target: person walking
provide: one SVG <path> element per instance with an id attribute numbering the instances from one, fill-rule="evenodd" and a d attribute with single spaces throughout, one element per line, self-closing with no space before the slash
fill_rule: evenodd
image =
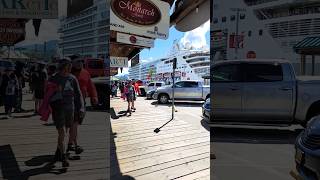
<path id="1" fill-rule="evenodd" d="M 78 143 L 78 126 L 82 124 L 85 117 L 86 105 L 86 101 L 85 101 L 87 97 L 90 97 L 91 103 L 93 106 L 98 104 L 98 97 L 96 88 L 94 84 L 91 79 L 91 77 L 89 73 L 86 69 L 83 68 L 83 63 L 82 59 L 78 58 L 74 58 L 72 62 L 72 73 L 77 79 L 79 83 L 81 92 L 83 96 L 84 108 L 84 113 L 80 112 L 80 109 L 76 109 L 74 117 L 74 121 L 71 127 L 68 145 L 67 152 L 73 151 L 77 154 L 81 154 L 84 150 Z"/>
<path id="2" fill-rule="evenodd" d="M 6 84 L 7 84 L 5 90 L 5 95 L 4 104 L 5 108 L 6 118 L 12 118 L 12 109 L 15 107 L 16 103 L 16 97 L 17 91 L 19 87 L 18 86 L 18 82 L 17 78 L 12 69 L 9 69 L 8 68 L 7 73 L 8 80 Z"/>
<path id="3" fill-rule="evenodd" d="M 5 70 L 4 74 L 2 74 L 1 81 L 0 89 L 0 93 L 2 98 L 0 99 L 2 100 L 1 104 L 4 105 L 5 101 L 6 91 L 7 86 L 10 79 L 10 74 L 14 72 L 14 67 L 7 67 Z"/>
<path id="4" fill-rule="evenodd" d="M 71 60 L 67 59 L 60 60 L 57 73 L 49 79 L 48 84 L 49 85 L 53 83 L 58 87 L 56 92 L 50 97 L 50 106 L 52 110 L 52 118 L 56 127 L 58 134 L 58 140 L 57 147 L 54 160 L 57 161 L 61 161 L 63 167 L 68 167 L 69 163 L 65 151 L 65 136 L 69 131 L 73 124 L 74 118 L 75 110 L 79 110 L 80 115 L 78 116 L 83 116 L 84 112 L 84 105 L 83 98 L 78 81 L 71 73 L 72 64 Z"/>
<path id="5" fill-rule="evenodd" d="M 137 95 L 140 96 L 141 94 L 139 87 L 139 85 L 138 81 L 135 81 L 134 84 L 134 88 Z"/>
<path id="6" fill-rule="evenodd" d="M 125 86 L 124 88 L 124 84 L 125 83 L 121 82 L 120 81 L 119 88 L 121 95 L 121 97 L 124 101 L 125 99 L 124 90 Z"/>
<path id="7" fill-rule="evenodd" d="M 34 73 L 36 73 L 36 67 L 35 66 L 31 66 L 30 70 L 29 81 L 29 92 L 33 94 L 34 97 L 34 83 L 33 76 L 34 78 Z"/>
<path id="8" fill-rule="evenodd" d="M 35 114 L 38 114 L 40 106 L 42 103 L 44 96 L 45 86 L 47 79 L 48 81 L 48 76 L 45 70 L 45 64 L 43 63 L 39 63 L 38 66 L 37 70 L 34 74 L 33 72 L 33 79 L 32 77 L 34 91 L 35 105 Z"/>
<path id="9" fill-rule="evenodd" d="M 131 116 L 132 109 L 133 110 L 137 110 L 134 108 L 134 104 L 135 94 L 134 87 L 132 83 L 132 81 L 129 81 L 125 88 L 125 93 L 128 104 L 128 106 L 126 114 L 130 114 L 127 116 Z"/>
<path id="10" fill-rule="evenodd" d="M 23 92 L 22 91 L 25 86 L 25 79 L 24 68 L 25 64 L 20 62 L 16 62 L 15 74 L 17 78 L 18 82 L 18 88 L 16 94 L 16 103 L 14 112 L 17 113 L 25 112 L 25 111 L 22 107 L 23 96 Z"/>
<path id="11" fill-rule="evenodd" d="M 112 84 L 111 90 L 112 96 L 112 98 L 116 97 L 117 86 L 115 82 Z"/>

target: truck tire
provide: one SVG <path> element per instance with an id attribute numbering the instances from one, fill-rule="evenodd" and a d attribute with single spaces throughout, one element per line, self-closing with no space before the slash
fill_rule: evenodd
<path id="1" fill-rule="evenodd" d="M 205 101 L 208 101 L 206 100 L 210 98 L 210 93 L 208 96 L 207 94 Z"/>
<path id="2" fill-rule="evenodd" d="M 320 112 L 318 112 L 313 114 L 312 114 L 307 117 L 307 121 L 302 122 L 300 125 L 304 127 L 305 128 L 306 128 L 309 121 L 315 117 L 320 115 Z"/>
<path id="3" fill-rule="evenodd" d="M 309 121 L 314 117 L 320 115 L 320 101 L 313 103 L 309 109 L 307 114 L 306 119 L 305 121 L 301 122 L 301 126 L 306 127 Z"/>
<path id="4" fill-rule="evenodd" d="M 158 98 L 158 103 L 161 104 L 167 104 L 169 101 L 169 96 L 165 94 L 160 94 Z"/>
<path id="5" fill-rule="evenodd" d="M 144 96 L 142 97 L 146 96 L 146 94 L 145 89 L 141 88 L 140 90 L 141 94 L 141 96 Z"/>

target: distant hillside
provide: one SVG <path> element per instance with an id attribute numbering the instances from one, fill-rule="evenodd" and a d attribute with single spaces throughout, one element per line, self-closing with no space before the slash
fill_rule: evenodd
<path id="1" fill-rule="evenodd" d="M 43 52 L 44 51 L 44 47 L 45 45 L 43 44 L 30 44 L 32 45 L 16 46 L 16 49 L 20 49 L 26 51 L 35 51 L 35 50 L 39 52 Z M 46 43 L 46 49 L 47 53 L 51 51 L 55 51 L 58 47 L 58 40 L 51 40 L 53 41 L 49 41 Z"/>

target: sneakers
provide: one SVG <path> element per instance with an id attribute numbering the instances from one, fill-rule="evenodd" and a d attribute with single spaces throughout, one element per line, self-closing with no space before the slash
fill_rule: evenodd
<path id="1" fill-rule="evenodd" d="M 70 165 L 68 161 L 67 154 L 62 154 L 59 148 L 57 148 L 54 156 L 54 162 L 58 162 L 58 161 L 62 162 L 62 167 L 69 167 Z"/>
<path id="2" fill-rule="evenodd" d="M 67 149 L 67 153 L 71 152 L 69 151 L 73 151 L 77 154 L 80 154 L 84 151 L 82 147 L 78 145 L 76 146 L 75 146 L 71 144 L 69 144 Z"/>

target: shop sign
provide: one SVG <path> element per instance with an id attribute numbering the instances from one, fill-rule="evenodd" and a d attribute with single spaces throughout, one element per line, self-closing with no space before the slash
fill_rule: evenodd
<path id="1" fill-rule="evenodd" d="M 168 39 L 170 19 L 169 11 L 170 7 L 169 3 L 157 0 L 111 0 L 110 23 L 110 29 L 114 31 L 121 32 L 153 38 Z"/>
<path id="2" fill-rule="evenodd" d="M 11 18 L 30 19 L 54 19 L 58 18 L 58 0 L 0 0 L 0 17 L 3 18 Z"/>
<path id="3" fill-rule="evenodd" d="M 110 67 L 128 67 L 128 58 L 126 57 L 116 57 L 110 56 Z"/>
<path id="4" fill-rule="evenodd" d="M 25 24 L 24 22 L 8 21 L 0 20 L 0 45 L 4 45 L 11 46 L 25 39 Z"/>

